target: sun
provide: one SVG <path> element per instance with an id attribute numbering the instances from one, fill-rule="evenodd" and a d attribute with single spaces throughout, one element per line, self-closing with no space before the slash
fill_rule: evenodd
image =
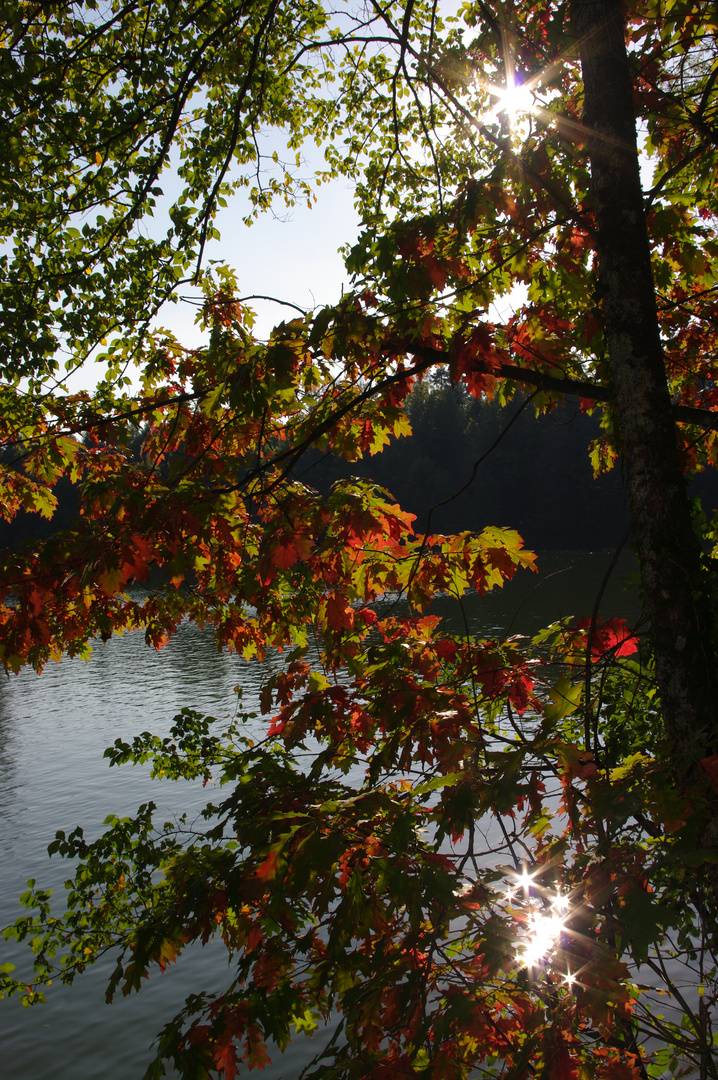
<path id="1" fill-rule="evenodd" d="M 506 87 L 502 89 L 495 108 L 497 113 L 506 113 L 512 125 L 519 114 L 530 114 L 534 107 L 534 95 L 532 87 L 526 84 L 517 83 L 512 79 Z"/>
<path id="2" fill-rule="evenodd" d="M 505 86 L 501 87 L 490 83 L 486 88 L 494 102 L 484 117 L 484 121 L 498 120 L 504 115 L 512 132 L 516 129 L 522 117 L 530 116 L 536 109 L 534 88 L 531 83 L 521 84 L 510 76 Z"/>

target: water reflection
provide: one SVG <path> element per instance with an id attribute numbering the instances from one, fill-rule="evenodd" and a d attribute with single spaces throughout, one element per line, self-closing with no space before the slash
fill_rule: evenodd
<path id="1" fill-rule="evenodd" d="M 471 634 L 502 639 L 513 634 L 532 635 L 551 623 L 568 616 L 590 616 L 612 559 L 612 552 L 550 552 L 538 558 L 539 573 L 520 570 L 513 580 L 481 597 L 471 593 L 460 602 L 449 596 L 436 599 L 431 611 L 442 616 L 446 630 L 459 634 L 467 631 Z M 604 589 L 599 610 L 600 617 L 623 616 L 631 626 L 640 618 L 641 606 L 637 588 L 625 588 L 638 571 L 637 560 L 630 552 L 624 552 Z"/>
<path id="2" fill-rule="evenodd" d="M 4 699 L 0 694 L 0 820 L 8 824 L 17 817 L 17 781 L 16 748 L 14 744 L 17 739 L 12 713 L 6 711 L 6 704 Z M 3 827 L 0 831 L 0 854 L 5 852 L 10 833 Z M 7 857 L 4 853 L 3 860 Z"/>
<path id="3" fill-rule="evenodd" d="M 211 633 L 186 624 L 167 648 L 158 653 L 148 649 L 140 632 L 97 645 L 88 663 L 67 659 L 45 670 L 41 678 L 27 670 L 1 686 L 0 701 L 4 752 L 0 759 L 2 798 L 0 802 L 0 845 L 4 856 L 0 916 L 4 925 L 19 916 L 17 900 L 30 876 L 60 892 L 69 871 L 67 863 L 46 858 L 46 847 L 56 830 L 82 825 L 88 839 L 100 834 L 107 813 L 130 814 L 151 795 L 163 817 L 200 809 L 208 798 L 200 783 L 149 783 L 149 767 L 109 769 L 101 754 L 117 737 L 130 737 L 148 729 L 161 736 L 168 733 L 173 716 L 186 704 L 224 720 L 236 714 L 236 686 L 243 686 L 245 706 L 254 707 L 261 669 L 234 656 L 217 653 Z M 118 998 L 111 1008 L 103 1008 L 105 986 L 111 967 L 109 962 L 84 975 L 73 987 L 54 987 L 46 1005 L 27 1012 L 14 1001 L 2 1002 L 6 1080 L 29 1080 L 49 1073 L 57 1080 L 83 1079 L 124 1080 L 142 1076 L 150 1058 L 148 1047 L 161 1025 L 179 1009 L 190 985 L 220 988 L 223 974 L 229 980 L 224 949 L 210 945 L 184 958 L 178 967 L 150 981 L 140 997 Z M 2 962 L 27 963 L 27 951 L 3 947 Z"/>
<path id="4" fill-rule="evenodd" d="M 200 809 L 208 798 L 200 783 L 149 783 L 149 767 L 109 769 L 102 752 L 119 737 L 130 739 L 146 729 L 164 737 L 176 713 L 185 705 L 223 720 L 236 715 L 238 686 L 242 688 L 244 709 L 257 708 L 260 678 L 282 659 L 270 656 L 265 667 L 216 650 L 212 633 L 187 624 L 159 654 L 147 648 L 142 633 L 130 633 L 96 647 L 88 663 L 76 659 L 49 666 L 40 678 L 29 669 L 0 683 L 0 849 L 3 865 L 0 893 L 0 926 L 18 917 L 17 900 L 30 876 L 61 893 L 68 864 L 47 858 L 46 847 L 56 831 L 82 825 L 88 838 L 98 836 L 107 813 L 130 814 L 150 796 L 167 815 Z M 2 1002 L 4 1075 L 7 1080 L 32 1080 L 49 1074 L 56 1080 L 130 1080 L 141 1077 L 151 1057 L 148 1047 L 162 1024 L 176 1013 L 189 989 L 219 987 L 230 978 L 222 947 L 197 948 L 175 968 L 153 976 L 139 997 L 119 998 L 109 1009 L 103 1006 L 109 963 L 85 974 L 72 988 L 53 987 L 46 1005 L 27 1011 L 15 1001 Z M 462 607 L 447 597 L 434 605 L 450 630 L 498 637 L 517 632 L 529 634 L 564 614 L 589 614 L 611 554 L 544 557 L 542 579 L 524 572 L 500 591 L 483 598 L 470 597 Z M 291 1065 L 279 1061 L 262 1075 L 269 1080 L 288 1073 L 296 1076 L 317 1051 L 317 1040 L 303 1040 L 290 1047 Z M 633 618 L 637 611 L 614 583 L 604 597 L 603 612 Z M 17 956 L 4 944 L 0 961 L 27 962 L 26 949 Z M 258 734 L 267 725 L 259 719 Z"/>

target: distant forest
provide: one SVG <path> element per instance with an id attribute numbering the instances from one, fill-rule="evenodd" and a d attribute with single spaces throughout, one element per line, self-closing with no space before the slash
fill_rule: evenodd
<path id="1" fill-rule="evenodd" d="M 520 409 L 520 401 L 504 408 L 469 396 L 460 385 L 419 383 L 407 401 L 413 435 L 396 441 L 380 454 L 349 465 L 329 456 L 318 459 L 302 478 L 321 489 L 341 476 L 352 474 L 370 478 L 389 490 L 404 509 L 417 515 L 417 529 L 426 530 L 429 511 L 434 507 L 429 526 L 432 532 L 479 531 L 489 523 L 518 529 L 528 546 L 537 550 L 598 549 L 616 546 L 628 526 L 629 516 L 619 462 L 609 474 L 594 479 L 588 452 L 589 443 L 601 437 L 599 417 L 582 414 L 577 400 L 565 402 L 548 414 L 537 416 L 530 402 L 496 446 L 492 448 Z M 478 461 L 475 477 L 466 490 L 452 498 L 471 478 Z"/>
<path id="2" fill-rule="evenodd" d="M 386 488 L 403 508 L 417 515 L 416 529 L 424 532 L 433 506 L 429 527 L 432 532 L 480 531 L 488 523 L 517 529 L 533 550 L 594 550 L 616 546 L 628 526 L 629 514 L 619 461 L 611 472 L 594 479 L 587 447 L 602 435 L 598 416 L 583 415 L 577 401 L 568 399 L 550 413 L 537 416 L 529 403 L 491 451 L 521 406 L 516 401 L 506 408 L 470 396 L 459 386 L 441 381 L 419 383 L 406 401 L 413 435 L 396 440 L 381 453 L 350 464 L 330 454 L 310 453 L 297 470 L 297 477 L 323 492 L 334 482 L 352 475 L 369 479 Z M 70 527 L 77 512 L 77 496 L 67 480 L 56 485 L 59 507 L 50 523 L 34 514 L 22 514 L 11 524 L 0 522 L 0 548 L 12 548 L 25 541 L 44 538 L 58 529 Z M 713 476 L 701 475 L 694 481 L 692 494 L 700 496 L 707 512 L 718 508 L 718 484 Z M 130 449 L 139 454 L 143 434 L 139 432 Z M 461 494 L 456 494 L 469 482 L 479 461 L 473 480 Z"/>

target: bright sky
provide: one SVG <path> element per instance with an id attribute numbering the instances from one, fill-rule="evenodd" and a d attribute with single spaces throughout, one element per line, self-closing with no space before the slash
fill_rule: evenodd
<path id="1" fill-rule="evenodd" d="M 278 202 L 274 212 L 264 212 L 251 227 L 243 223 L 250 204 L 242 191 L 230 199 L 215 221 L 222 238 L 209 244 L 205 252 L 205 266 L 210 259 L 222 260 L 235 269 L 242 297 L 272 297 L 307 310 L 338 302 L 349 281 L 338 248 L 355 243 L 359 226 L 351 184 L 341 177 L 316 189 L 317 201 L 312 208 L 301 202 L 288 210 Z M 155 324 L 173 332 L 182 344 L 189 348 L 197 347 L 207 340 L 195 323 L 201 300 L 199 292 L 188 285 L 180 293 L 180 303 L 166 305 Z M 266 338 L 274 325 L 299 313 L 291 307 L 264 299 L 252 299 L 247 301 L 258 317 L 252 332 L 260 339 Z M 163 177 L 164 196 L 159 199 L 155 224 L 161 236 L 168 223 L 164 212 L 179 192 L 179 185 L 170 172 Z M 519 288 L 504 298 L 499 308 L 490 310 L 490 318 L 499 321 L 505 319 L 524 298 L 525 290 Z M 96 367 L 89 365 L 66 380 L 69 389 L 92 388 L 100 374 Z M 310 146 L 304 146 L 305 175 L 324 165 L 320 151 Z M 282 152 L 282 140 L 275 134 L 266 136 L 268 145 L 265 150 L 269 155 L 274 145 Z M 496 110 L 514 99 L 497 89 Z M 526 88 L 516 87 L 517 108 L 527 108 L 526 102 L 518 97 Z M 651 186 L 643 157 L 644 185 Z M 153 232 L 151 220 L 143 224 Z"/>
<path id="2" fill-rule="evenodd" d="M 231 200 L 216 221 L 222 239 L 207 248 L 207 257 L 225 261 L 235 269 L 242 296 L 260 295 L 273 297 L 309 309 L 337 302 L 348 281 L 339 247 L 357 240 L 358 218 L 353 205 L 353 191 L 345 180 L 340 179 L 318 188 L 317 203 L 311 208 L 299 203 L 288 212 L 278 205 L 279 217 L 265 212 L 250 228 L 243 223 L 244 204 L 240 196 L 234 204 Z M 201 334 L 194 321 L 198 306 L 188 303 L 167 306 L 160 322 L 172 330 L 185 345 L 192 347 L 200 344 Z M 258 314 L 253 333 L 264 339 L 275 324 L 298 314 L 295 310 L 269 301 L 253 300 L 247 303 Z M 192 296 L 190 289 L 181 295 Z"/>
<path id="3" fill-rule="evenodd" d="M 264 212 L 250 227 L 243 223 L 250 203 L 242 192 L 238 193 L 219 214 L 215 223 L 220 232 L 220 240 L 211 242 L 205 250 L 204 265 L 211 259 L 225 262 L 236 271 L 242 297 L 257 296 L 273 297 L 308 310 L 338 302 L 349 283 L 339 247 L 356 242 L 359 222 L 353 203 L 353 188 L 342 177 L 316 189 L 317 201 L 311 208 L 302 202 L 289 209 L 278 202 L 274 212 Z M 167 303 L 153 325 L 172 331 L 182 345 L 192 349 L 208 341 L 195 322 L 201 302 L 201 293 L 188 285 L 179 291 L 180 303 Z M 274 326 L 299 314 L 295 309 L 267 300 L 247 301 L 258 317 L 252 331 L 258 339 L 266 338 Z M 100 377 L 101 369 L 89 363 L 63 380 L 69 391 L 92 390 Z M 155 221 L 158 237 L 167 225 L 162 207 L 178 194 L 178 185 L 169 177 L 164 177 L 165 198 L 159 199 Z M 153 232 L 151 219 L 143 224 Z"/>

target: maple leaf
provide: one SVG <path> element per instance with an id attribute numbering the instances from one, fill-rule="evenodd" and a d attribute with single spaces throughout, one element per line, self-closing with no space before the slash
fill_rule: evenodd
<path id="1" fill-rule="evenodd" d="M 633 631 L 629 630 L 626 619 L 614 617 L 604 621 L 597 620 L 594 625 L 593 633 L 591 639 L 591 654 L 594 659 L 599 659 L 610 652 L 617 657 L 622 657 L 632 655 L 638 650 L 638 637 Z M 587 619 L 581 619 L 576 625 L 577 629 L 589 628 L 592 622 Z"/>
<path id="2" fill-rule="evenodd" d="M 225 1080 L 234 1080 L 238 1072 L 238 1056 L 237 1049 L 231 1036 L 227 1039 L 217 1044 L 213 1052 L 214 1059 L 217 1070 L 224 1073 Z"/>
<path id="3" fill-rule="evenodd" d="M 700 765 L 710 778 L 714 786 L 718 789 L 718 753 L 702 759 L 701 758 Z"/>
<path id="4" fill-rule="evenodd" d="M 211 1029 L 209 1025 L 205 1024 L 198 1024 L 194 1023 L 187 1033 L 186 1038 L 189 1043 L 194 1046 L 204 1046 L 208 1044 L 211 1036 Z"/>
<path id="5" fill-rule="evenodd" d="M 333 594 L 328 600 L 326 604 L 326 617 L 327 623 L 331 629 L 340 632 L 343 630 L 353 630 L 355 622 L 355 612 L 344 596 L 337 594 Z"/>
<path id="6" fill-rule="evenodd" d="M 639 1055 L 625 1051 L 617 1053 L 603 1046 L 594 1050 L 594 1055 L 598 1061 L 596 1073 L 597 1080 L 638 1080 L 645 1075 L 643 1064 Z"/>
<path id="7" fill-rule="evenodd" d="M 247 1050 L 242 1060 L 247 1060 L 248 1067 L 252 1069 L 256 1068 L 263 1069 L 272 1062 L 267 1050 L 266 1044 L 257 1032 L 252 1035 L 248 1034 L 246 1044 Z"/>
<path id="8" fill-rule="evenodd" d="M 441 1048 L 436 1055 L 432 1064 L 431 1073 L 432 1080 L 456 1080 L 460 1076 L 462 1071 L 453 1054 L 450 1047 L 445 1048 Z"/>
<path id="9" fill-rule="evenodd" d="M 153 556 L 151 545 L 146 538 L 139 534 L 133 534 L 130 539 L 131 546 L 123 548 L 122 578 L 127 581 L 133 578 L 143 579 L 147 577 Z"/>
<path id="10" fill-rule="evenodd" d="M 257 870 L 256 874 L 257 878 L 264 882 L 271 881 L 277 874 L 281 852 L 283 845 L 279 844 L 274 847 L 270 852 Z"/>
<path id="11" fill-rule="evenodd" d="M 578 1080 L 580 1075 L 579 1066 L 561 1035 L 554 1033 L 551 1046 L 547 1053 L 548 1080 Z"/>
<path id="12" fill-rule="evenodd" d="M 443 660 L 447 662 L 451 662 L 455 660 L 458 650 L 458 645 L 453 639 L 443 639 L 434 643 L 434 648 L 438 656 Z"/>
<path id="13" fill-rule="evenodd" d="M 690 824 L 693 775 L 675 748 L 697 745 L 713 723 L 715 653 L 709 632 L 696 637 L 689 618 L 661 643 L 660 614 L 691 596 L 694 610 L 704 584 L 692 565 L 690 508 L 674 482 L 680 469 L 718 461 L 709 412 L 701 440 L 680 425 L 716 405 L 715 218 L 709 196 L 717 162 L 695 119 L 711 120 L 713 23 L 699 12 L 680 19 L 646 16 L 639 4 L 614 6 L 626 32 L 577 34 L 575 62 L 564 64 L 565 7 L 556 0 L 524 5 L 525 26 L 510 35 L 519 71 L 540 77 L 560 62 L 561 79 L 549 79 L 556 112 L 573 119 L 577 154 L 566 152 L 571 125 L 531 124 L 530 146 L 518 129 L 482 140 L 479 148 L 457 130 L 459 162 L 443 139 L 438 174 L 469 176 L 456 200 L 431 184 L 431 125 L 416 123 L 423 98 L 456 117 L 478 103 L 484 134 L 499 131 L 479 102 L 499 75 L 494 30 L 502 20 L 499 0 L 472 5 L 468 38 L 457 24 L 445 38 L 430 6 L 407 4 L 399 37 L 390 19 L 362 53 L 358 80 L 354 28 L 305 19 L 304 5 L 269 5 L 266 19 L 240 3 L 202 5 L 202 20 L 188 19 L 182 5 L 125 5 L 122 19 L 90 17 L 90 35 L 68 38 L 63 5 L 23 5 L 14 50 L 32 61 L 19 112 L 10 79 L 4 92 L 18 193 L 8 219 L 10 249 L 20 257 L 4 261 L 16 317 L 4 337 L 0 514 L 10 522 L 24 509 L 52 517 L 56 479 L 75 488 L 80 500 L 80 526 L 3 555 L 0 658 L 13 669 L 83 652 L 93 637 L 139 628 L 158 647 L 187 620 L 216 632 L 216 643 L 271 662 L 263 669 L 270 741 L 243 736 L 237 723 L 215 739 L 206 724 L 168 739 L 142 735 L 118 760 L 153 761 L 154 776 L 215 777 L 233 792 L 220 809 L 210 805 L 192 828 L 150 834 L 147 816 L 121 820 L 96 844 L 58 834 L 56 849 L 80 859 L 66 920 L 50 920 L 42 898 L 38 917 L 14 932 L 31 936 L 39 974 L 59 949 L 83 958 L 88 931 L 131 952 L 126 988 L 139 987 L 149 962 L 164 968 L 190 942 L 222 938 L 237 978 L 223 999 L 196 994 L 162 1036 L 163 1054 L 178 1048 L 198 1075 L 214 1064 L 225 1080 L 235 1080 L 238 1045 L 250 1069 L 268 1063 L 264 1037 L 285 1038 L 288 1016 L 328 1017 L 336 1004 L 348 1038 L 316 1071 L 390 1078 L 473 1076 L 483 1068 L 518 1077 L 538 1069 L 548 1080 L 575 1080 L 577 1061 L 599 1080 L 636 1076 L 637 1060 L 615 1048 L 658 1028 L 632 1013 L 621 947 L 638 963 L 661 932 L 688 941 L 703 904 L 672 905 L 703 855 L 682 836 L 665 836 Z M 539 641 L 531 665 L 510 641 L 433 640 L 437 617 L 415 618 L 439 593 L 483 595 L 534 563 L 517 532 L 490 528 L 456 537 L 413 537 L 414 522 L 368 481 L 337 481 L 329 494 L 311 490 L 314 450 L 351 460 L 378 453 L 416 416 L 418 444 L 422 403 L 442 396 L 441 375 L 448 367 L 453 402 L 475 419 L 494 421 L 475 401 L 530 388 L 537 412 L 550 412 L 565 389 L 581 395 L 581 410 L 602 412 L 603 426 L 590 458 L 598 470 L 614 463 L 620 439 L 642 566 L 656 665 L 623 620 L 560 624 Z M 229 268 L 213 263 L 198 275 L 210 341 L 193 349 L 147 329 L 211 237 L 216 199 L 233 185 L 221 185 L 229 119 L 236 134 L 285 118 L 292 147 L 333 130 L 332 169 L 351 168 L 367 226 L 348 259 L 358 289 L 334 307 L 281 324 L 264 341 L 251 338 L 251 317 Z M 518 972 L 496 861 L 527 856 L 536 878 L 524 901 L 560 882 L 589 903 L 577 903 L 575 991 L 548 963 L 534 974 Z M 626 90 L 625 123 L 648 124 L 661 193 L 642 216 L 622 204 L 638 157 L 617 182 L 578 125 L 580 108 L 612 125 L 613 106 Z M 108 376 L 94 394 L 52 393 L 58 344 L 69 353 L 67 371 L 109 330 Z M 180 155 L 186 190 L 170 209 L 174 229 L 160 243 L 142 228 L 153 209 L 156 156 L 145 149 L 163 146 L 166 161 Z M 75 86 L 89 86 L 88 115 L 103 118 L 101 149 L 53 136 Z M 338 69 L 331 119 L 314 75 L 318 69 L 295 62 L 309 48 Z M 572 739 L 581 738 L 583 693 L 610 782 Z M 592 86 L 591 63 L 612 48 L 627 77 Z M 240 72 L 243 86 L 234 110 L 218 107 L 217 72 Z M 437 64 L 391 64 L 393 111 L 382 108 L 391 46 L 399 57 L 420 57 L 427 42 Z M 150 582 L 149 597 L 117 595 L 157 564 L 176 588 Z M 680 683 L 698 706 L 699 728 L 682 718 L 671 696 Z M 554 752 L 562 769 L 563 803 L 539 780 Z M 615 348 L 634 332 L 663 345 L 642 369 L 643 350 Z M 130 162 L 132 230 L 86 209 L 121 213 Z M 629 265 L 636 252 L 645 269 L 607 275 L 595 296 L 596 267 Z M 415 454 L 412 486 L 432 495 L 427 459 Z M 511 296 L 517 312 L 497 325 L 486 319 L 501 297 Z M 715 748 L 705 744 L 703 788 L 718 782 Z M 680 1046 L 698 1061 L 695 1025 L 680 1028 Z M 494 839 L 486 816 L 508 814 L 512 828 Z M 122 368 L 136 360 L 143 392 L 135 396 Z M 123 122 L 117 102 L 147 118 L 139 128 Z M 597 4 L 573 4 L 578 21 L 594 19 Z M 412 612 L 380 618 L 362 602 Z M 531 519 L 520 490 L 510 507 L 518 518 Z M 385 148 L 417 143 L 403 164 Z M 661 868 L 650 885 L 645 843 L 649 827 L 653 866 Z M 443 847 L 441 835 L 470 834 L 460 848 Z M 242 135 L 236 167 L 254 169 Z M 313 636 L 323 655 L 301 666 Z M 256 192 L 258 209 L 284 186 Z M 336 152 L 360 137 L 365 153 Z M 657 318 L 649 267 L 662 294 Z M 461 286 L 432 303 L 451 278 Z M 670 559 L 654 537 L 671 536 Z M 685 94 L 670 93 L 684 69 Z M 547 839 L 548 820 L 566 831 Z"/>
<path id="14" fill-rule="evenodd" d="M 360 1005 L 355 1023 L 357 1029 L 361 1034 L 362 1041 L 370 1050 L 377 1050 L 384 1036 L 384 1029 L 381 1022 L 381 1001 L 379 993 L 371 993 Z"/>
<path id="15" fill-rule="evenodd" d="M 555 752 L 563 767 L 565 780 L 570 780 L 574 778 L 582 779 L 589 779 L 599 776 L 598 770 L 594 762 L 594 755 L 574 744 L 556 742 L 555 747 Z"/>
<path id="16" fill-rule="evenodd" d="M 509 699 L 516 709 L 519 715 L 523 715 L 534 700 L 532 693 L 535 684 L 533 679 L 526 674 L 521 674 L 512 681 L 509 692 Z"/>
<path id="17" fill-rule="evenodd" d="M 255 966 L 255 979 L 256 985 L 270 991 L 278 984 L 284 971 L 284 966 L 281 955 L 265 951 L 260 956 Z"/>
<path id="18" fill-rule="evenodd" d="M 494 324 L 481 323 L 473 328 L 468 338 L 455 338 L 452 362 L 452 373 L 454 378 L 462 380 L 471 394 L 477 398 L 485 394 L 490 398 L 496 382 L 495 376 L 505 358 L 494 344 Z"/>
<path id="19" fill-rule="evenodd" d="M 296 535 L 282 537 L 277 543 L 271 554 L 271 564 L 281 569 L 287 569 L 299 562 L 308 558 L 311 551 L 311 542 L 308 536 Z"/>
<path id="20" fill-rule="evenodd" d="M 181 953 L 183 944 L 181 940 L 166 938 L 160 944 L 158 948 L 155 952 L 155 959 L 159 966 L 161 971 L 164 972 L 167 966 L 176 962 L 178 955 Z"/>
<path id="21" fill-rule="evenodd" d="M 47 597 L 36 588 L 34 587 L 29 590 L 27 596 L 27 600 L 31 610 L 34 615 L 38 615 L 42 610 Z"/>
<path id="22" fill-rule="evenodd" d="M 107 566 L 99 576 L 99 584 L 107 596 L 114 596 L 126 583 L 130 575 L 126 571 L 125 567 L 111 566 Z"/>
<path id="23" fill-rule="evenodd" d="M 267 731 L 267 737 L 270 738 L 282 734 L 286 725 L 286 721 L 281 714 L 274 717 Z"/>

